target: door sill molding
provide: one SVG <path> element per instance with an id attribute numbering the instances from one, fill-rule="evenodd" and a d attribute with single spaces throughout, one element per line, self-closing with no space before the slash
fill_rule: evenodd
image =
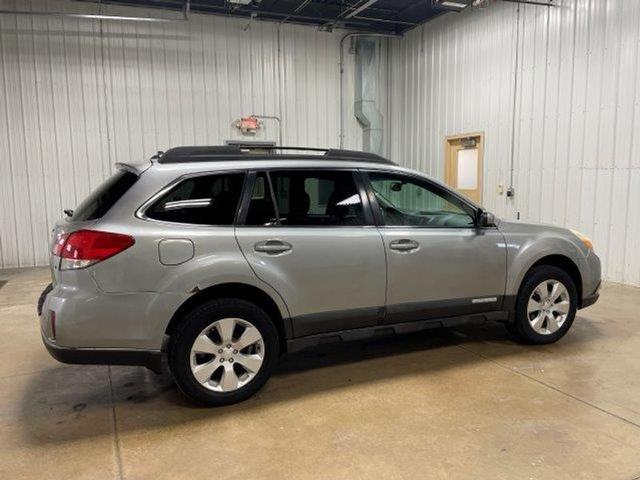
<path id="1" fill-rule="evenodd" d="M 481 324 L 487 321 L 508 321 L 508 311 L 492 311 L 479 314 L 465 315 L 436 319 L 381 325 L 306 336 L 287 340 L 287 352 L 290 353 L 325 344 L 341 342 L 348 342 L 369 339 L 375 337 L 382 337 L 417 332 L 437 328 L 458 326 L 468 324 Z"/>

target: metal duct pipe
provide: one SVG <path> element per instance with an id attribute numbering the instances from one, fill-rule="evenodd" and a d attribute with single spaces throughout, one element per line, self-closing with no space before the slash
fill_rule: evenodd
<path id="1" fill-rule="evenodd" d="M 376 105 L 376 99 L 378 91 L 377 76 L 378 72 L 377 51 L 377 40 L 370 38 L 357 38 L 356 43 L 355 99 L 354 109 L 356 118 L 363 128 L 363 150 L 381 155 L 383 154 L 383 117 Z"/>
<path id="2" fill-rule="evenodd" d="M 402 37 L 402 35 L 388 34 L 362 33 L 348 33 L 343 36 L 340 42 L 339 63 L 340 72 L 339 93 L 339 99 L 340 103 L 339 107 L 340 111 L 340 118 L 339 137 L 340 149 L 344 148 L 344 89 L 343 85 L 344 69 L 344 41 L 350 38 L 369 37 Z"/>
<path id="3" fill-rule="evenodd" d="M 516 12 L 516 30 L 515 53 L 514 78 L 512 112 L 511 136 L 510 153 L 510 173 L 509 186 L 506 193 L 507 198 L 511 198 L 515 195 L 514 184 L 514 172 L 515 150 L 515 142 L 516 120 L 517 107 L 518 85 L 520 37 L 520 5 L 517 5 Z"/>

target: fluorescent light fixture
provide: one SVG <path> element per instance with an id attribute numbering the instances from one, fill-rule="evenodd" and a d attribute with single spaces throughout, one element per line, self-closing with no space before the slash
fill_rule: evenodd
<path id="1" fill-rule="evenodd" d="M 349 14 L 345 16 L 346 19 L 351 18 L 357 15 L 372 5 L 376 3 L 377 3 L 378 0 L 368 0 L 368 1 L 349 13 Z"/>
<path id="2" fill-rule="evenodd" d="M 436 0 L 435 5 L 449 10 L 460 11 L 466 8 L 470 4 L 472 0 Z"/>

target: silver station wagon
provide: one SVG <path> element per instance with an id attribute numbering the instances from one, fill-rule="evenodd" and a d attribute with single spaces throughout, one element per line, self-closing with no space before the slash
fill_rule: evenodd
<path id="1" fill-rule="evenodd" d="M 589 239 L 579 233 L 561 228 L 514 223 L 498 219 L 438 181 L 372 154 L 352 151 L 276 147 L 264 149 L 225 146 L 172 148 L 143 165 L 118 164 L 117 172 L 55 226 L 51 250 L 52 285 L 43 293 L 39 308 L 43 342 L 53 357 L 65 363 L 143 365 L 158 372 L 164 356 L 180 389 L 195 402 L 211 405 L 231 404 L 248 398 L 266 382 L 281 354 L 327 342 L 356 340 L 386 333 L 405 333 L 481 320 L 502 321 L 511 333 L 526 343 L 541 344 L 555 342 L 567 333 L 578 310 L 597 301 L 602 269 Z"/>

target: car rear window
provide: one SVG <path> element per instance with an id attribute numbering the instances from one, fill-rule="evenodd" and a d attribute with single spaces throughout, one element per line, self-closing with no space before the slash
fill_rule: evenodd
<path id="1" fill-rule="evenodd" d="M 138 175 L 132 172 L 125 170 L 119 170 L 104 182 L 96 189 L 74 210 L 71 221 L 86 221 L 99 219 L 125 194 L 138 179 Z"/>
<path id="2" fill-rule="evenodd" d="M 201 225 L 224 226 L 233 225 L 242 189 L 244 173 L 226 173 L 222 174 L 205 175 L 189 178 L 179 183 L 152 205 L 144 214 L 149 218 L 169 222 Z"/>

